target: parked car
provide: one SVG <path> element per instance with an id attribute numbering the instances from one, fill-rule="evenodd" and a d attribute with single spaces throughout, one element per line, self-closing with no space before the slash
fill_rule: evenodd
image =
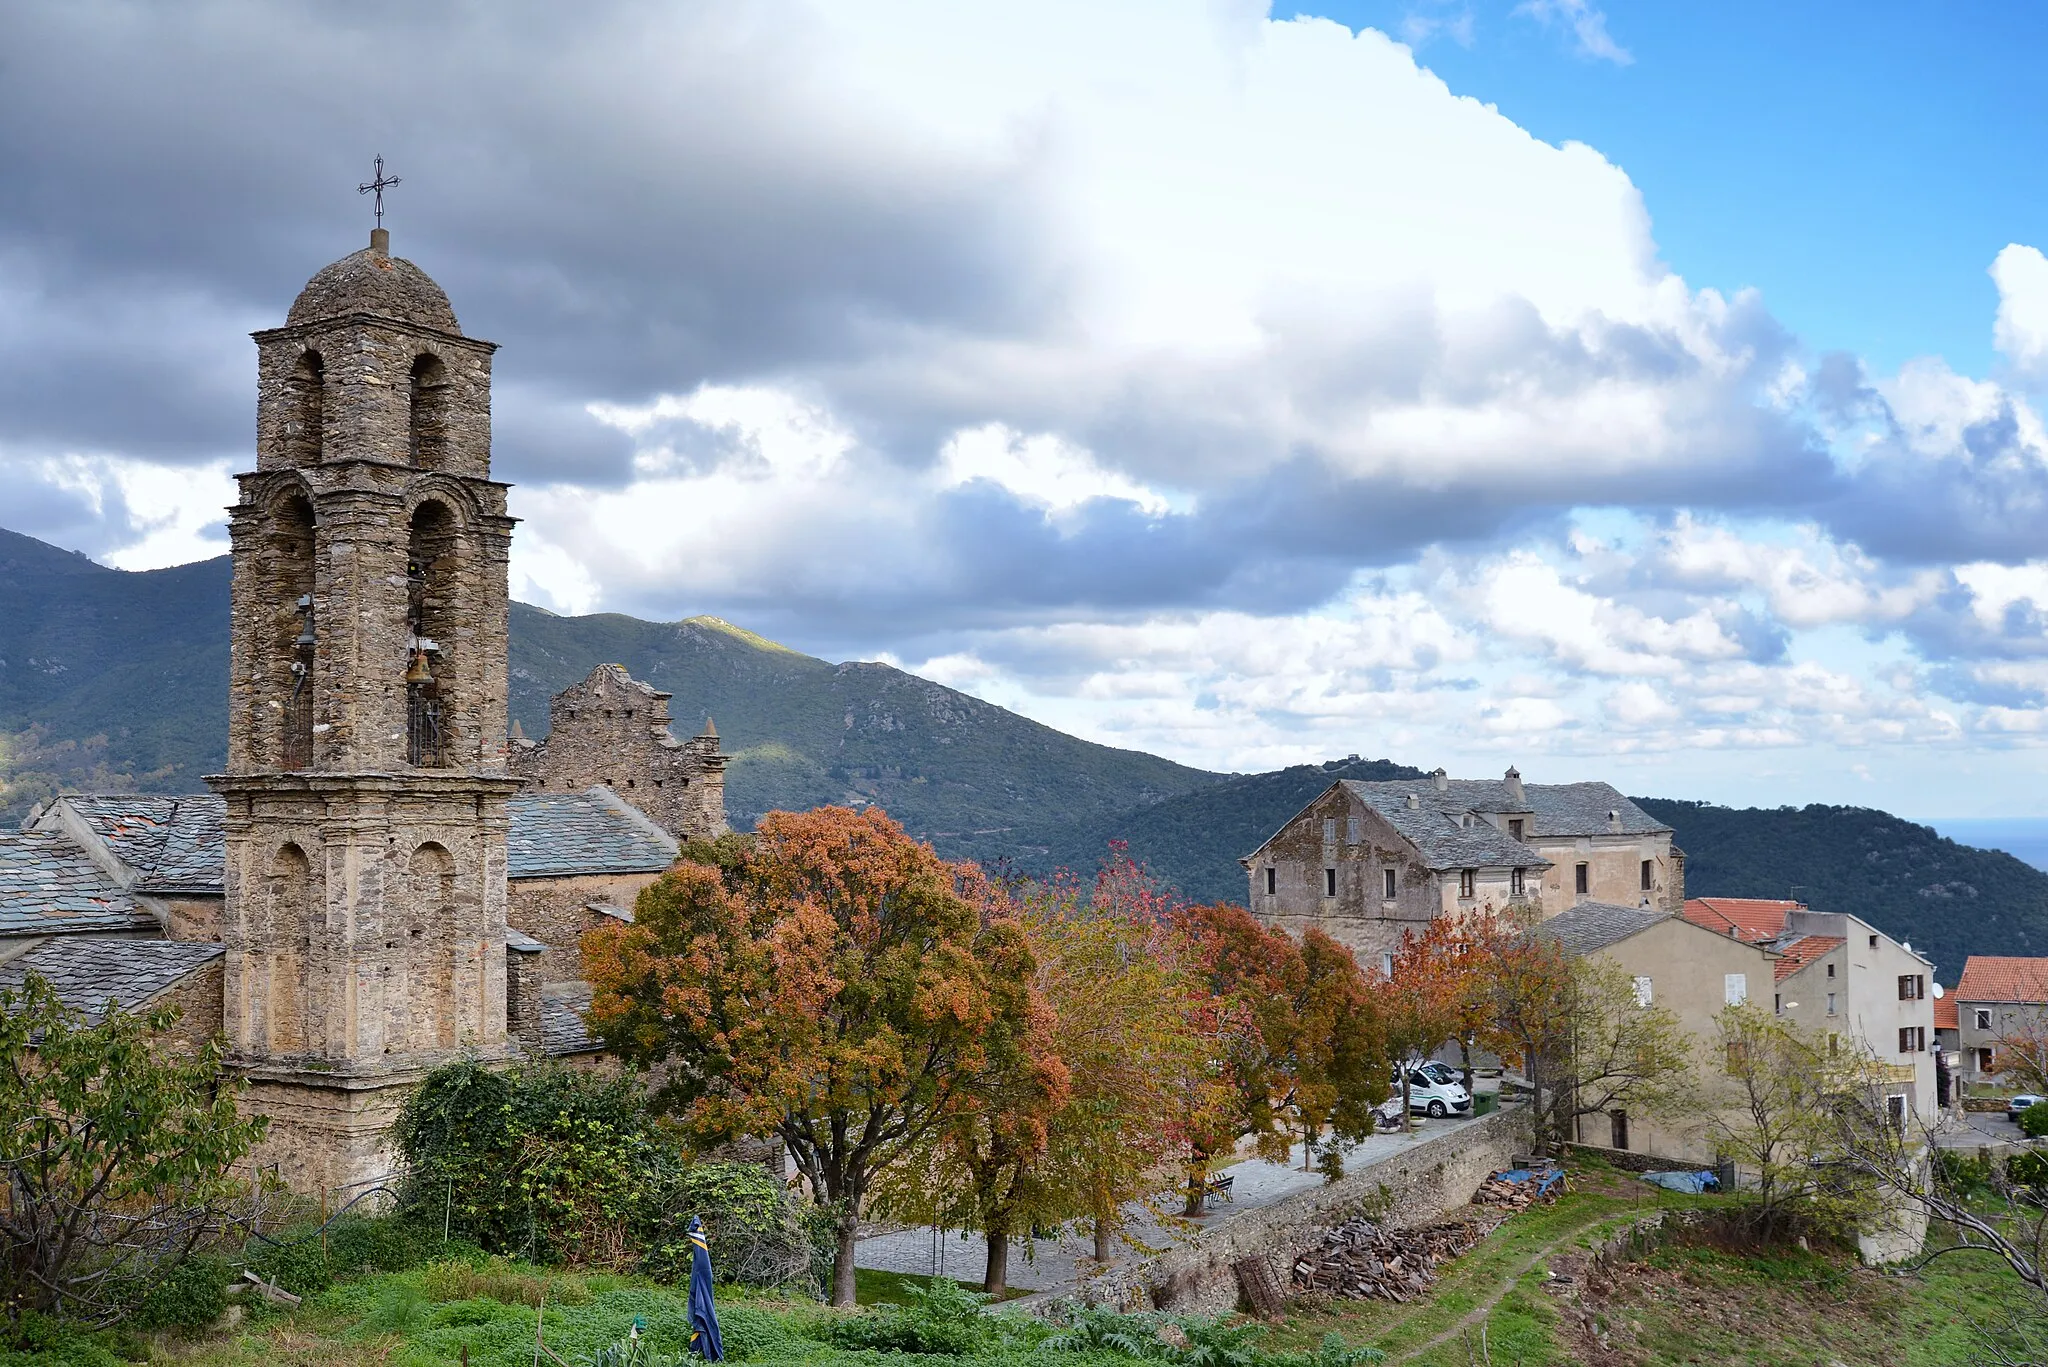
<path id="1" fill-rule="evenodd" d="M 1408 1065 L 1409 1106 L 1412 1112 L 1440 1119 L 1453 1113 L 1465 1114 L 1471 1110 L 1472 1100 L 1456 1071 L 1439 1062 L 1413 1062 Z M 1397 1071 L 1393 1084 L 1397 1113 L 1402 1079 Z"/>
<path id="2" fill-rule="evenodd" d="M 2042 1102 L 2048 1098 L 2038 1094 L 2022 1093 L 2011 1098 L 2008 1103 L 2007 1114 L 2010 1120 L 2017 1122 L 2021 1114 L 2033 1106 Z"/>

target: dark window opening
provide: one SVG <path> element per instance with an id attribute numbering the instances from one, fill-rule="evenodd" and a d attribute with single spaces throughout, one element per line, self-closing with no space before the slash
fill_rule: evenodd
<path id="1" fill-rule="evenodd" d="M 1991 1012 L 1987 1009 L 1977 1009 L 1974 1014 L 1975 1020 L 1975 1028 L 1988 1031 L 1991 1027 Z"/>
<path id="2" fill-rule="evenodd" d="M 275 608 L 279 637 L 277 658 L 285 662 L 280 767 L 287 771 L 302 771 L 313 767 L 315 639 L 312 596 L 315 585 L 315 529 L 313 508 L 303 496 L 293 495 L 280 504 L 274 523 L 274 549 L 277 557 L 282 601 Z"/>
<path id="3" fill-rule="evenodd" d="M 1919 1000 L 1925 997 L 1925 975 L 1909 975 L 1898 976 L 1898 1000 Z"/>
<path id="4" fill-rule="evenodd" d="M 1640 867 L 1640 886 L 1642 891 L 1651 891 L 1654 887 L 1654 860 L 1643 860 Z"/>
<path id="5" fill-rule="evenodd" d="M 1611 1148 L 1625 1151 L 1629 1149 L 1629 1130 L 1627 1111 L 1618 1109 L 1610 1112 L 1611 1138 Z"/>
<path id="6" fill-rule="evenodd" d="M 442 641 L 454 607 L 452 597 L 456 584 L 457 525 L 452 514 L 438 501 L 422 503 L 412 516 L 408 563 L 408 593 L 409 659 L 405 668 L 408 726 L 407 762 L 419 767 L 442 767 L 449 763 L 449 720 L 444 707 L 452 692 L 451 672 Z"/>
<path id="7" fill-rule="evenodd" d="M 288 463 L 297 466 L 318 464 L 322 457 L 324 441 L 324 363 L 319 352 L 310 350 L 301 354 L 286 385 L 288 407 L 282 429 L 282 453 Z"/>
<path id="8" fill-rule="evenodd" d="M 1521 897 L 1525 895 L 1526 887 L 1525 869 L 1516 868 L 1511 871 L 1510 881 L 1511 885 L 1510 892 L 1513 897 Z"/>
<path id="9" fill-rule="evenodd" d="M 446 459 L 449 386 L 445 367 L 437 357 L 424 353 L 416 359 L 411 369 L 409 420 L 409 460 L 420 469 L 441 469 Z"/>
<path id="10" fill-rule="evenodd" d="M 1900 1027 L 1898 1051 L 1902 1053 L 1922 1052 L 1925 1048 L 1925 1027 Z"/>
<path id="11" fill-rule="evenodd" d="M 1337 892 L 1337 870 L 1333 868 L 1325 868 L 1324 893 L 1325 897 L 1335 897 Z"/>
<path id="12" fill-rule="evenodd" d="M 1459 894 L 1461 899 L 1470 900 L 1476 896 L 1476 870 L 1470 869 L 1465 869 L 1460 871 Z"/>
<path id="13" fill-rule="evenodd" d="M 1508 823 L 1509 832 L 1512 838 L 1520 842 L 1524 837 L 1524 820 L 1520 818 L 1511 818 Z"/>
<path id="14" fill-rule="evenodd" d="M 1265 878 L 1265 892 L 1269 895 L 1275 894 L 1277 889 L 1277 869 L 1269 866 L 1264 870 Z"/>
<path id="15" fill-rule="evenodd" d="M 1397 872 L 1393 869 L 1385 869 L 1383 875 L 1384 897 L 1388 900 L 1394 900 L 1397 895 Z"/>
<path id="16" fill-rule="evenodd" d="M 1589 864 L 1579 862 L 1576 866 L 1575 875 L 1575 891 L 1580 894 L 1585 894 L 1589 892 Z"/>

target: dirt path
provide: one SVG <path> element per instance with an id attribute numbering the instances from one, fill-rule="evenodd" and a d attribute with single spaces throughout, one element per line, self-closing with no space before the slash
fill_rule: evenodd
<path id="1" fill-rule="evenodd" d="M 1405 1352 L 1390 1356 L 1387 1360 L 1390 1364 L 1410 1362 L 1427 1354 L 1480 1325 L 1488 1315 L 1534 1267 L 1550 1256 L 1561 1246 L 1614 1217 L 1610 1213 L 1596 1216 L 1560 1234 L 1522 1262 L 1482 1301 L 1442 1333 Z"/>

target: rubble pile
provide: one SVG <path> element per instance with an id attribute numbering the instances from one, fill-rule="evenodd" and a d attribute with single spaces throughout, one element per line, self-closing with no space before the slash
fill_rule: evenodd
<path id="1" fill-rule="evenodd" d="M 1387 1230 L 1363 1218 L 1349 1220 L 1326 1231 L 1320 1244 L 1296 1257 L 1291 1280 L 1298 1293 L 1311 1291 L 1348 1299 L 1380 1299 L 1403 1303 L 1424 1292 L 1437 1276 L 1437 1268 L 1469 1250 L 1493 1225 L 1456 1222 L 1409 1230 Z"/>

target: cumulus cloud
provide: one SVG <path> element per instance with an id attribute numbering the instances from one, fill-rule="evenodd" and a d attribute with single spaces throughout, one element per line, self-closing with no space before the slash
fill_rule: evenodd
<path id="1" fill-rule="evenodd" d="M 2016 376 L 2035 384 L 2048 380 L 2048 257 L 2035 247 L 2009 243 L 1994 260 L 1990 272 L 1998 289 L 2000 300 L 1993 328 L 1994 344 L 2010 364 Z"/>

